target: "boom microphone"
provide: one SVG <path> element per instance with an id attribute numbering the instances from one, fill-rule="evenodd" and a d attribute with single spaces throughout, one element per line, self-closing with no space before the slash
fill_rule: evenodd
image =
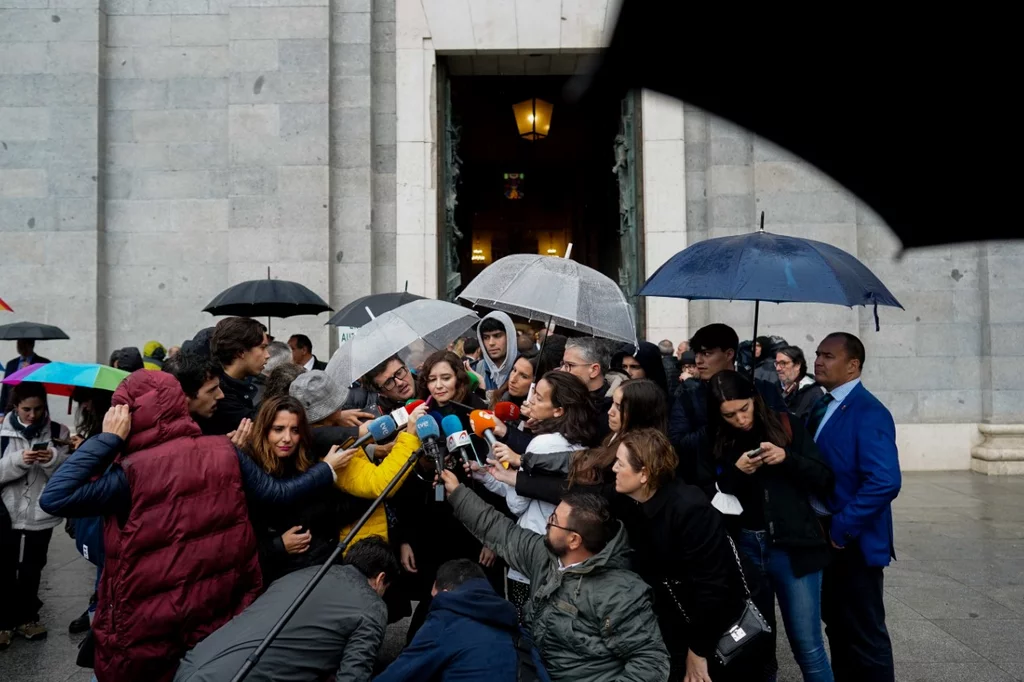
<path id="1" fill-rule="evenodd" d="M 442 421 L 441 425 L 445 435 L 448 452 L 458 454 L 465 463 L 470 462 L 470 452 L 474 453 L 472 458 L 480 464 L 479 458 L 473 449 L 469 434 L 463 427 L 461 422 L 457 416 L 453 415 L 447 415 Z"/>
<path id="2" fill-rule="evenodd" d="M 385 415 L 366 423 L 367 433 L 356 439 L 349 447 L 352 448 L 358 448 L 371 441 L 378 442 L 385 440 L 397 431 L 397 425 L 395 420 L 389 415 Z"/>
<path id="3" fill-rule="evenodd" d="M 444 500 L 445 491 L 442 482 L 442 473 L 444 469 L 444 454 L 441 449 L 440 442 L 440 433 L 437 422 L 428 415 L 424 415 L 416 420 L 416 430 L 425 455 L 434 459 L 438 481 L 435 485 L 435 501 L 439 502 Z"/>

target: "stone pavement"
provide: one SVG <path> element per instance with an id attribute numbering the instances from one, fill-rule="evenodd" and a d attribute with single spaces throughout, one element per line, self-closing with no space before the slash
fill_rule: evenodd
<path id="1" fill-rule="evenodd" d="M 896 503 L 897 562 L 885 572 L 888 621 L 896 659 L 897 679 L 903 682 L 999 682 L 1024 680 L 1024 477 L 987 477 L 969 472 L 905 473 L 903 491 Z M 59 528 L 55 533 L 43 584 L 44 619 L 51 628 L 49 639 L 38 644 L 17 639 L 7 651 L 0 653 L 0 680 L 7 682 L 88 682 L 90 673 L 75 666 L 76 645 L 82 636 L 68 636 L 67 623 L 83 611 L 92 588 L 92 567 L 75 554 L 73 544 Z M 779 635 L 780 681 L 801 680 L 784 637 Z M 383 656 L 395 656 L 404 639 L 405 622 L 391 627 Z"/>

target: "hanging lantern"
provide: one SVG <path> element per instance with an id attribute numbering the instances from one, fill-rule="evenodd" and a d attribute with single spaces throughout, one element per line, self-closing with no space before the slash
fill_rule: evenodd
<path id="1" fill-rule="evenodd" d="M 540 99 L 535 98 L 513 105 L 514 113 L 520 136 L 529 141 L 547 138 L 550 128 L 553 108 L 552 104 Z"/>

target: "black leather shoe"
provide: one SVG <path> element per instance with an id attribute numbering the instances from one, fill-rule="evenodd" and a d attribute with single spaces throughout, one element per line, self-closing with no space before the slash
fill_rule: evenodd
<path id="1" fill-rule="evenodd" d="M 88 631 L 90 628 L 89 614 L 87 610 L 79 617 L 72 621 L 69 625 L 68 630 L 70 634 L 79 634 Z"/>

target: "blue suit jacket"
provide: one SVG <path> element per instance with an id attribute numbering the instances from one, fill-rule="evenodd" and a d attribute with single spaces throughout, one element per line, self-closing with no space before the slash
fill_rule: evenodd
<path id="1" fill-rule="evenodd" d="M 836 545 L 845 546 L 854 542 L 858 543 L 868 566 L 886 566 L 895 558 L 891 501 L 897 497 L 901 486 L 901 476 L 895 439 L 895 426 L 890 411 L 861 384 L 852 391 L 822 428 L 817 441 L 818 448 L 835 474 L 835 489 L 827 504 L 833 513 L 831 535 Z"/>

